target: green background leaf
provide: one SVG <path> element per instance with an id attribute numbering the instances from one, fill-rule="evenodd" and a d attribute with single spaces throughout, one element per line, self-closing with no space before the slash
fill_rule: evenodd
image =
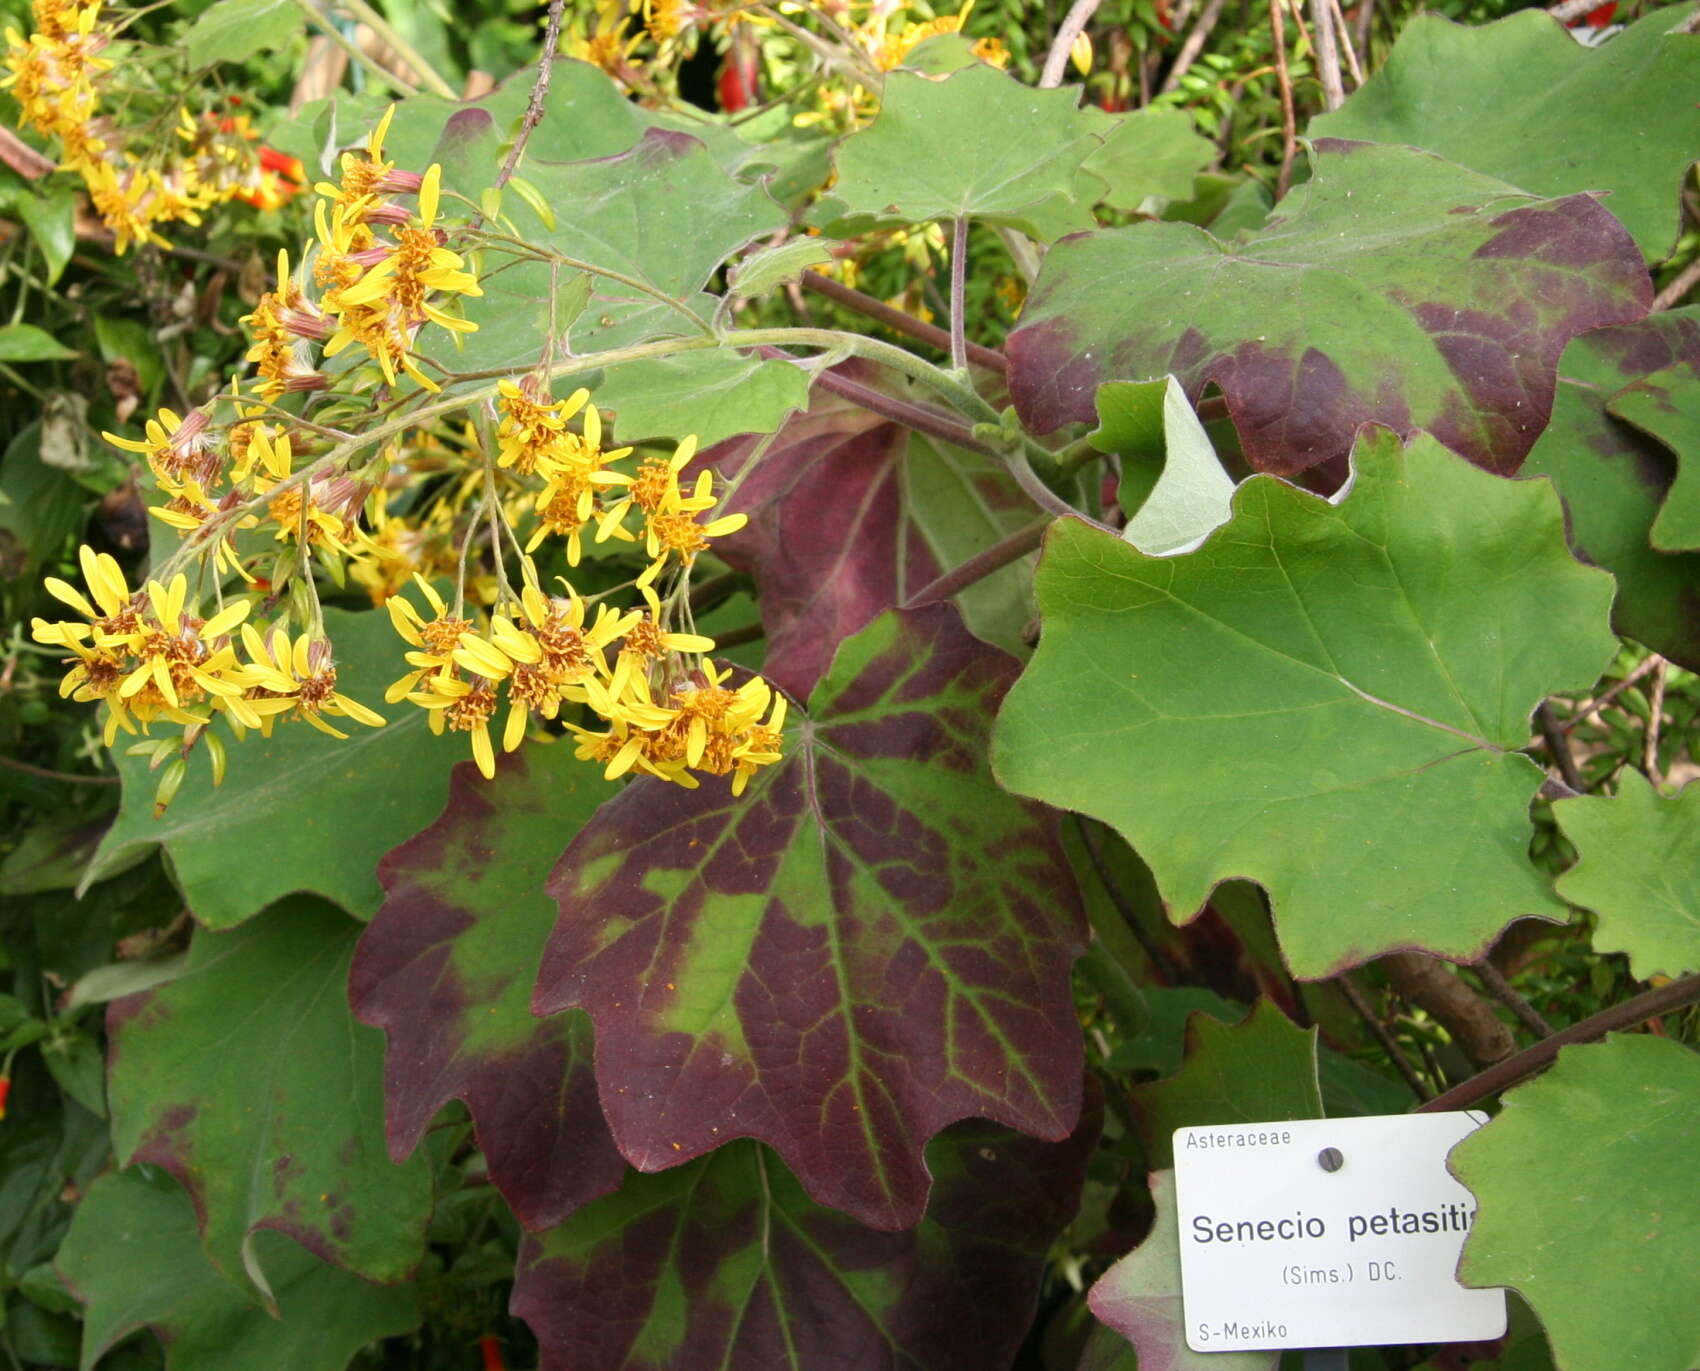
<path id="1" fill-rule="evenodd" d="M 230 928 L 287 894 L 304 891 L 323 896 L 360 918 L 371 916 L 382 898 L 374 868 L 383 852 L 426 826 L 441 809 L 452 764 L 466 753 L 462 736 L 430 734 L 423 711 L 408 705 L 383 706 L 384 687 L 406 671 L 402 643 L 385 613 L 326 610 L 324 625 L 337 650 L 338 689 L 387 716 L 384 728 L 360 728 L 342 742 L 301 723 L 280 723 L 269 741 L 253 733 L 242 743 L 229 742 L 230 768 L 223 786 L 213 787 L 206 758 L 195 758 L 181 790 L 163 818 L 152 817 L 156 773 L 148 772 L 146 758 L 127 756 L 122 734 L 114 758 L 124 782 L 122 809 L 97 854 L 95 870 L 106 872 L 140 846 L 163 845 L 189 909 L 205 927 Z"/>
<path id="2" fill-rule="evenodd" d="M 259 1259 L 271 1275 L 281 1318 L 266 1311 L 256 1298 L 215 1271 L 201 1249 L 193 1204 L 172 1178 L 140 1168 L 101 1176 L 82 1199 L 55 1265 L 85 1308 L 81 1368 L 86 1371 L 133 1331 L 146 1327 L 158 1335 L 170 1371 L 342 1371 L 358 1349 L 373 1340 L 408 1333 L 420 1323 L 418 1296 L 414 1287 L 382 1287 L 325 1264 L 279 1233 L 257 1235 Z"/>
<path id="3" fill-rule="evenodd" d="M 1610 1035 L 1603 1044 L 1565 1047 L 1547 1073 L 1507 1093 L 1501 1115 L 1454 1147 L 1448 1165 L 1479 1202 L 1460 1265 L 1461 1280 L 1474 1287 L 1507 1285 L 1525 1297 L 1545 1326 L 1560 1371 L 1688 1371 L 1700 1362 L 1700 1327 L 1693 1314 L 1700 1301 L 1700 1207 L 1693 1204 L 1695 1141 L 1700 1135 L 1700 1055 L 1676 1042 L 1648 1035 Z"/>
<path id="4" fill-rule="evenodd" d="M 207 1254 L 224 1275 L 241 1281 L 245 1269 L 262 1290 L 272 1273 L 261 1265 L 255 1230 L 273 1229 L 295 1239 L 315 1255 L 376 1281 L 406 1280 L 424 1255 L 424 1230 L 431 1211 L 431 1181 L 424 1157 L 393 1164 L 383 1148 L 382 1037 L 354 1021 L 346 1001 L 347 972 L 360 925 L 319 901 L 293 898 L 230 933 L 196 932 L 185 972 L 162 988 L 113 1002 L 106 1018 L 111 1045 L 110 1092 L 114 1148 L 125 1163 L 148 1162 L 170 1170 L 195 1200 Z"/>
<path id="5" fill-rule="evenodd" d="M 1663 553 L 1700 550 L 1700 358 L 1690 357 L 1630 384 L 1606 402 L 1609 413 L 1666 444 L 1677 458 L 1678 470 L 1651 530 L 1652 545 Z"/>
<path id="6" fill-rule="evenodd" d="M 1337 506 L 1266 475 L 1238 487 L 1233 519 L 1191 555 L 1157 559 L 1075 520 L 1053 524 L 1037 578 L 1044 633 L 1031 666 L 1007 698 L 997 724 L 995 770 L 1006 787 L 1111 822 L 1150 865 L 1173 919 L 1187 921 L 1222 880 L 1244 876 L 1266 887 L 1287 965 L 1301 978 L 1320 978 L 1394 948 L 1415 947 L 1473 960 L 1505 923 L 1524 914 L 1565 915 L 1528 856 L 1528 807 L 1542 773 L 1516 750 L 1528 743 L 1530 711 L 1548 692 L 1589 687 L 1616 649 L 1605 622 L 1611 581 L 1569 557 L 1558 500 L 1547 483 L 1506 482 L 1473 468 L 1426 436 L 1403 449 L 1386 431 L 1371 431 L 1358 445 L 1351 493 Z"/>
<path id="7" fill-rule="evenodd" d="M 1673 977 L 1700 968 L 1700 785 L 1691 783 L 1673 798 L 1662 797 L 1641 773 L 1627 768 L 1620 773 L 1616 797 L 1584 796 L 1554 802 L 1554 819 L 1579 852 L 1579 860 L 1556 882 L 1559 895 L 1600 915 L 1601 924 L 1593 939 L 1596 950 L 1628 953 L 1634 976 L 1643 980 L 1658 973 Z"/>
<path id="8" fill-rule="evenodd" d="M 1103 146 L 1089 154 L 1083 168 L 1103 181 L 1107 188 L 1100 202 L 1125 212 L 1135 212 L 1149 196 L 1182 201 L 1192 196 L 1195 176 L 1217 158 L 1216 146 L 1198 133 L 1189 114 L 1183 110 L 1147 108 L 1120 116 L 1105 134 Z"/>
<path id="9" fill-rule="evenodd" d="M 1660 6 L 1597 47 L 1583 46 L 1561 23 L 1533 9 L 1473 28 L 1435 15 L 1419 15 L 1405 26 L 1385 63 L 1337 112 L 1320 114 L 1309 126 L 1313 135 L 1415 145 L 1532 192 L 1555 197 L 1585 191 L 1609 191 L 1604 205 L 1629 229 L 1649 261 L 1663 260 L 1675 245 L 1679 224 L 1679 187 L 1700 146 L 1700 110 L 1690 96 L 1700 81 L 1700 36 L 1672 33 L 1694 6 Z"/>
<path id="10" fill-rule="evenodd" d="M 1079 89 L 1039 91 L 985 64 L 960 69 L 942 81 L 898 70 L 886 76 L 882 107 L 874 123 L 841 142 L 835 157 L 838 178 L 812 218 L 840 234 L 863 232 L 877 224 L 911 223 L 969 217 L 1012 227 L 1045 240 L 1093 226 L 1089 207 L 1104 185 L 1080 170 L 1086 157 L 1100 148 L 1115 121 L 1095 108 L 1081 109 Z"/>
<path id="11" fill-rule="evenodd" d="M 190 67 L 200 67 L 219 62 L 240 62 L 259 52 L 276 50 L 303 29 L 305 22 L 301 9 L 291 0 L 215 0 L 196 20 L 185 36 Z"/>

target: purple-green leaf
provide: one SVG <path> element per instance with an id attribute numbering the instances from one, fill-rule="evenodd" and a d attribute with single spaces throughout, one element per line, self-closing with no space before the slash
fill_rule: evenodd
<path id="1" fill-rule="evenodd" d="M 424 1254 L 425 1227 L 431 1210 L 431 1181 L 423 1156 L 397 1166 L 386 1154 L 383 1137 L 381 1036 L 354 1021 L 344 996 L 348 966 L 361 925 L 319 901 L 292 897 L 229 933 L 196 932 L 183 974 L 160 988 L 114 1001 L 108 1010 L 109 1092 L 114 1150 L 123 1162 L 159 1164 L 176 1176 L 195 1202 L 207 1254 L 225 1275 L 240 1281 L 244 1272 L 264 1294 L 270 1292 L 252 1239 L 263 1228 L 286 1233 L 321 1258 L 379 1282 L 406 1279 Z"/>
<path id="2" fill-rule="evenodd" d="M 844 644 L 803 718 L 788 728 L 784 762 L 763 771 L 740 799 L 720 780 L 691 791 L 641 779 L 603 807 L 566 851 L 549 886 L 561 907 L 534 996 L 538 1012 L 587 1008 L 596 1026 L 597 1074 L 603 1107 L 623 1155 L 644 1172 L 675 1166 L 740 1136 L 773 1145 L 815 1199 L 884 1229 L 917 1223 L 927 1200 L 924 1143 L 945 1125 L 974 1114 L 1052 1140 L 1070 1133 L 1079 1107 L 1082 1047 L 1069 987 L 1069 966 L 1083 948 L 1083 910 L 1050 813 L 998 790 L 985 761 L 990 718 L 1016 671 L 1015 661 L 969 635 L 951 606 L 886 614 Z"/>
<path id="3" fill-rule="evenodd" d="M 793 695 L 805 696 L 826 670 L 840 642 L 941 574 L 1034 518 L 1033 506 L 997 462 L 924 436 L 823 390 L 816 390 L 811 408 L 787 422 L 740 490 L 734 506 L 752 516 L 746 529 L 716 542 L 716 552 L 756 577 L 769 647 L 763 671 Z M 1011 568 L 968 589 L 957 601 L 977 635 L 1013 649 L 1029 614 L 1022 569 Z M 708 457 L 727 475 L 738 471 L 754 445 L 744 441 L 725 445 Z M 868 367 L 850 363 L 836 373 L 870 388 L 895 384 Z"/>
<path id="4" fill-rule="evenodd" d="M 1545 201 L 1431 155 L 1404 148 L 1324 140 L 1313 147 L 1314 178 L 1288 195 L 1258 232 L 1231 246 L 1188 224 L 1151 222 L 1079 235 L 1052 248 L 1009 345 L 1011 395 L 1024 422 L 1038 433 L 1093 419 L 1096 388 L 1110 380 L 1150 381 L 1172 371 L 1195 402 L 1208 383 L 1221 386 L 1248 460 L 1257 469 L 1286 474 L 1345 456 L 1360 425 L 1373 420 L 1404 434 L 1424 428 L 1480 466 L 1503 473 L 1515 471 L 1550 414 L 1558 357 L 1568 339 L 1591 328 L 1637 319 L 1646 312 L 1651 288 L 1639 251 L 1624 228 L 1589 195 Z"/>
<path id="5" fill-rule="evenodd" d="M 746 1140 L 659 1175 L 632 1174 L 618 1193 L 596 1202 L 553 1231 L 525 1238 L 518 1265 L 512 1309 L 530 1323 L 542 1346 L 542 1371 L 822 1371 L 988 1371 L 1009 1365 L 1030 1323 L 1046 1249 L 1073 1217 L 1102 1112 L 1094 1088 L 1076 1130 L 1063 1142 L 1039 1142 L 978 1121 L 953 1126 L 929 1145 L 926 1160 L 936 1179 L 931 1202 L 916 1227 L 894 1233 L 871 1232 L 843 1214 L 816 1204 L 772 1152 Z"/>
<path id="6" fill-rule="evenodd" d="M 386 856 L 378 868 L 387 898 L 360 943 L 350 972 L 349 997 L 358 1018 L 387 1032 L 386 1111 L 390 1152 L 399 1161 L 411 1154 L 439 1109 L 454 1097 L 466 1100 L 493 1182 L 526 1228 L 549 1228 L 584 1203 L 618 1187 L 625 1170 L 597 1104 L 590 1022 L 578 1011 L 541 1020 L 530 1013 L 529 999 L 538 961 L 557 911 L 542 889 L 562 846 L 617 789 L 563 745 L 536 745 L 503 760 L 494 782 L 485 783 L 469 761 L 455 768 L 448 806 L 437 822 Z"/>

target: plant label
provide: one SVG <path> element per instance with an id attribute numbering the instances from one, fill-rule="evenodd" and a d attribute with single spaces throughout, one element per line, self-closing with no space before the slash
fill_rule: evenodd
<path id="1" fill-rule="evenodd" d="M 1487 1119 L 1476 1111 L 1181 1128 L 1173 1134 L 1186 1341 L 1197 1352 L 1392 1345 L 1493 1339 L 1506 1331 L 1504 1291 L 1465 1289 L 1454 1276 L 1475 1208 L 1474 1198 L 1445 1168 L 1449 1149 Z"/>

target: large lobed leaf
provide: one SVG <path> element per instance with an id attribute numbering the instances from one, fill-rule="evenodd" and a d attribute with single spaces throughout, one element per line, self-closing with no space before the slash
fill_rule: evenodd
<path id="1" fill-rule="evenodd" d="M 973 1114 L 1052 1140 L 1068 1135 L 1078 1112 L 1082 1047 L 1069 989 L 1069 967 L 1083 947 L 1083 912 L 1051 814 L 997 790 L 984 759 L 990 717 L 1016 671 L 1013 660 L 969 636 L 950 605 L 886 614 L 846 642 L 810 701 L 809 717 L 788 729 L 783 763 L 764 770 L 739 799 L 719 780 L 692 792 L 642 779 L 605 805 L 565 851 L 550 885 L 561 909 L 534 995 L 538 1013 L 582 1006 L 595 1022 L 600 1100 L 623 1155 L 644 1172 L 672 1167 L 742 1136 L 774 1146 L 813 1198 L 888 1230 L 918 1222 L 928 1193 L 923 1145 L 943 1126 Z"/>
<path id="2" fill-rule="evenodd" d="M 112 1145 L 122 1161 L 158 1164 L 176 1176 L 195 1202 L 207 1254 L 224 1275 L 240 1281 L 244 1270 L 262 1292 L 271 1294 L 255 1240 L 262 1228 L 285 1233 L 318 1257 L 380 1282 L 406 1279 L 424 1254 L 425 1227 L 431 1211 L 431 1181 L 423 1156 L 397 1166 L 386 1156 L 383 1137 L 381 1037 L 353 1021 L 345 998 L 346 974 L 360 925 L 318 901 L 292 898 L 230 933 L 196 932 L 183 974 L 165 986 L 112 1002 L 107 1017 Z"/>
<path id="3" fill-rule="evenodd" d="M 787 422 L 740 487 L 731 507 L 751 515 L 747 528 L 717 541 L 715 551 L 756 578 L 768 648 L 763 670 L 771 680 L 796 696 L 805 696 L 826 670 L 839 644 L 887 609 L 899 606 L 943 572 L 995 543 L 1035 517 L 1031 502 L 996 461 L 912 431 L 818 388 L 808 410 Z M 957 601 L 974 632 L 997 645 L 1016 650 L 1028 612 L 1022 568 L 1011 568 L 966 590 Z M 749 441 L 724 446 L 706 457 L 724 473 L 734 476 L 750 458 Z M 865 385 L 886 384 L 872 368 L 854 363 L 839 368 L 839 374 Z"/>
<path id="4" fill-rule="evenodd" d="M 1101 1120 L 1095 1089 L 1074 1133 L 1060 1143 L 1039 1142 L 980 1122 L 958 1124 L 934 1139 L 926 1153 L 935 1182 L 931 1201 L 915 1228 L 880 1234 L 812 1201 L 783 1164 L 757 1142 L 741 1141 L 656 1176 L 632 1175 L 618 1193 L 592 1205 L 552 1231 L 525 1239 L 517 1270 L 513 1310 L 531 1324 L 543 1348 L 542 1371 L 721 1371 L 892 1371 L 987 1371 L 1009 1365 L 1031 1321 L 1046 1250 L 1072 1219 Z"/>
<path id="5" fill-rule="evenodd" d="M 1595 50 L 1580 44 L 1558 21 L 1533 9 L 1476 28 L 1459 25 L 1437 15 L 1419 15 L 1405 26 L 1384 64 L 1339 110 L 1318 116 L 1310 127 L 1319 136 L 1415 145 L 1537 194 L 1556 196 L 1585 191 L 1609 191 L 1605 206 L 1627 227 L 1649 260 L 1660 261 L 1672 251 L 1679 227 L 1681 181 L 1700 148 L 1700 111 L 1691 94 L 1700 82 L 1700 36 L 1674 32 L 1694 6 L 1659 7 Z"/>
<path id="6" fill-rule="evenodd" d="M 272 1276 L 278 1312 L 269 1314 L 252 1293 L 215 1271 L 200 1248 L 194 1205 L 170 1177 L 137 1169 L 102 1175 L 82 1198 L 55 1263 L 69 1287 L 84 1304 L 81 1369 L 90 1371 L 104 1354 L 137 1329 L 150 1328 L 164 1346 L 167 1371 L 342 1371 L 360 1348 L 372 1340 L 409 1333 L 420 1320 L 418 1292 L 412 1286 L 382 1287 L 327 1265 L 279 1233 L 257 1234 L 258 1258 Z"/>
<path id="7" fill-rule="evenodd" d="M 1688 1371 L 1700 1362 L 1700 1325 L 1693 1315 L 1700 1302 L 1700 1207 L 1694 1200 L 1695 1139 L 1700 1138 L 1700 1055 L 1682 1044 L 1650 1035 L 1612 1035 L 1602 1044 L 1565 1047 L 1548 1073 L 1507 1093 L 1503 1113 L 1454 1147 L 1448 1164 L 1479 1202 L 1460 1265 L 1460 1279 L 1472 1286 L 1509 1286 L 1525 1297 L 1545 1326 L 1559 1371 Z"/>
<path id="8" fill-rule="evenodd" d="M 1664 443 L 1675 455 L 1679 467 L 1650 533 L 1653 547 L 1667 553 L 1700 550 L 1700 357 L 1691 353 L 1675 363 L 1632 383 L 1608 400 L 1608 412 Z"/>
<path id="9" fill-rule="evenodd" d="M 1528 456 L 1524 473 L 1551 475 L 1566 503 L 1570 534 L 1580 554 L 1613 573 L 1619 583 L 1613 621 L 1620 632 L 1691 668 L 1700 668 L 1700 555 L 1659 552 L 1650 544 L 1651 529 L 1673 493 L 1676 471 L 1671 455 L 1646 429 L 1671 441 L 1678 431 L 1655 396 L 1637 397 L 1643 384 L 1683 372 L 1700 376 L 1700 307 L 1658 313 L 1638 323 L 1588 332 L 1565 348 L 1552 420 Z M 1689 451 L 1685 471 L 1700 467 L 1700 450 Z M 1617 417 L 1618 404 L 1626 401 L 1633 424 Z"/>
<path id="10" fill-rule="evenodd" d="M 399 1161 L 414 1151 L 438 1110 L 453 1097 L 466 1100 L 494 1183 L 526 1228 L 549 1228 L 584 1203 L 617 1188 L 625 1171 L 597 1104 L 590 1022 L 580 1011 L 539 1020 L 528 1004 L 537 965 L 557 911 L 542 889 L 561 847 L 617 789 L 559 744 L 534 745 L 503 759 L 494 782 L 484 783 L 470 761 L 456 767 L 448 806 L 438 821 L 385 857 L 379 868 L 387 899 L 360 941 L 349 975 L 349 998 L 357 1018 L 387 1032 L 386 1112 L 390 1154 Z"/>
<path id="11" fill-rule="evenodd" d="M 880 113 L 872 125 L 844 140 L 835 156 L 837 178 L 814 217 L 846 235 L 884 224 L 906 224 L 970 217 L 1008 226 L 1045 240 L 1092 227 L 1091 204 L 1104 191 L 1104 182 L 1081 172 L 1086 157 L 1100 150 L 1117 121 L 1093 107 L 1081 108 L 1079 89 L 1037 90 L 998 70 L 978 63 L 940 80 L 901 70 L 886 77 Z"/>
<path id="12" fill-rule="evenodd" d="M 1602 920 L 1593 940 L 1596 950 L 1628 953 L 1634 975 L 1643 980 L 1655 975 L 1677 976 L 1700 968 L 1700 786 L 1691 782 L 1672 798 L 1662 796 L 1640 772 L 1626 768 L 1620 775 L 1616 797 L 1580 796 L 1555 802 L 1553 815 L 1580 858 L 1556 883 L 1565 899 L 1594 910 Z"/>
<path id="13" fill-rule="evenodd" d="M 1158 1081 L 1133 1086 L 1131 1096 L 1151 1166 L 1161 1169 L 1173 1166 L 1173 1132 L 1181 1127 L 1323 1117 L 1323 1106 L 1318 1074 L 1317 1029 L 1297 1027 L 1272 1001 L 1260 998 L 1241 1022 L 1229 1026 L 1206 1012 L 1192 1012 L 1186 1019 L 1184 1063 L 1174 1075 Z"/>
<path id="14" fill-rule="evenodd" d="M 1313 178 L 1286 197 L 1259 231 L 1230 247 L 1188 224 L 1154 222 L 1084 234 L 1051 249 L 1008 348 L 1012 396 L 1024 422 L 1038 433 L 1093 419 L 1096 388 L 1110 380 L 1152 380 L 1172 371 L 1195 400 L 1209 382 L 1221 386 L 1248 460 L 1261 471 L 1291 472 L 1346 455 L 1358 426 L 1372 419 L 1405 433 L 1424 428 L 1484 468 L 1514 472 L 1551 412 L 1556 362 L 1567 340 L 1586 329 L 1637 319 L 1647 310 L 1651 287 L 1639 253 L 1623 228 L 1590 196 L 1545 201 L 1426 153 L 1399 148 L 1323 139 L 1313 147 Z"/>
<path id="15" fill-rule="evenodd" d="M 441 807 L 451 765 L 464 751 L 461 739 L 431 736 L 423 712 L 408 706 L 382 710 L 383 689 L 405 669 L 402 644 L 384 613 L 326 610 L 324 623 L 337 651 L 338 690 L 389 715 L 384 728 L 359 728 L 342 742 L 299 723 L 280 723 L 270 741 L 254 734 L 231 748 L 230 769 L 223 786 L 213 787 L 207 761 L 198 757 L 166 815 L 156 820 L 151 809 L 158 776 L 148 770 L 146 759 L 125 755 L 122 734 L 115 758 L 123 781 L 123 806 L 97 853 L 94 870 L 108 872 L 125 864 L 152 845 L 163 845 L 187 907 L 205 927 L 225 930 L 284 896 L 301 891 L 319 895 L 363 919 L 375 910 L 383 896 L 373 870 L 382 853 L 426 825 Z"/>
<path id="16" fill-rule="evenodd" d="M 1265 475 L 1239 486 L 1232 519 L 1193 554 L 1157 559 L 1076 520 L 1054 524 L 1037 578 L 1044 633 L 1030 668 L 1009 695 L 997 724 L 996 773 L 1010 789 L 1111 822 L 1149 864 L 1173 919 L 1188 920 L 1220 881 L 1245 876 L 1268 890 L 1284 955 L 1295 975 L 1316 979 L 1398 947 L 1473 960 L 1507 921 L 1528 913 L 1563 919 L 1565 910 L 1528 859 L 1528 806 L 1542 775 L 1524 756 L 1532 708 L 1551 691 L 1588 688 L 1612 656 L 1609 577 L 1577 564 L 1565 550 L 1561 506 L 1548 482 L 1508 482 L 1473 468 L 1426 436 L 1407 447 L 1380 429 L 1359 442 L 1350 494 L 1338 505 Z"/>

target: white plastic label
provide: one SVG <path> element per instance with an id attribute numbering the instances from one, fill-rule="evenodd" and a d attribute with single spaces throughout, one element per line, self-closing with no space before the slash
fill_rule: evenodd
<path id="1" fill-rule="evenodd" d="M 1464 1289 L 1454 1276 L 1475 1207 L 1472 1195 L 1446 1171 L 1445 1157 L 1454 1144 L 1486 1120 L 1480 1113 L 1452 1112 L 1183 1128 L 1173 1134 L 1186 1341 L 1197 1352 L 1392 1345 L 1493 1339 L 1505 1333 L 1504 1291 Z"/>

